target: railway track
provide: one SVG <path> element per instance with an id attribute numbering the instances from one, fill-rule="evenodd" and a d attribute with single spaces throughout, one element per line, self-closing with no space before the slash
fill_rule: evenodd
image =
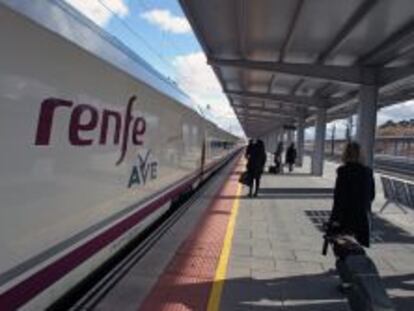
<path id="1" fill-rule="evenodd" d="M 374 162 L 374 169 L 379 172 L 398 177 L 404 179 L 414 180 L 414 159 L 406 157 L 401 156 L 381 155 L 375 155 Z M 328 160 L 331 160 L 336 162 L 340 161 L 340 154 L 333 154 L 324 154 Z M 306 150 L 306 155 L 311 155 L 311 151 Z"/>
<path id="2" fill-rule="evenodd" d="M 414 159 L 405 157 L 392 156 L 382 155 L 375 155 L 374 165 L 375 169 L 392 175 L 396 175 L 403 178 L 407 178 L 414 181 Z"/>

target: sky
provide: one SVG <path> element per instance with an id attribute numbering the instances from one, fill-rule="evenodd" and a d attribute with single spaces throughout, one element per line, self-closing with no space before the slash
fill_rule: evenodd
<path id="1" fill-rule="evenodd" d="M 193 33 L 191 28 L 182 11 L 177 0 L 63 0 L 73 6 L 109 33 L 116 37 L 162 74 L 173 81 L 192 98 L 203 114 L 224 129 L 238 135 L 244 135 L 240 125 L 211 68 L 207 65 L 205 56 Z M 409 118 L 414 118 L 414 100 L 401 104 L 382 109 L 378 112 L 377 124 L 381 124 L 390 119 L 397 121 Z M 335 122 L 337 136 L 341 139 L 345 134 L 345 123 L 342 119 Z M 310 128 L 306 133 L 306 138 L 311 138 L 314 132 Z M 333 123 L 329 123 L 327 135 Z"/>
<path id="2" fill-rule="evenodd" d="M 192 31 L 190 26 L 176 0 L 63 0 L 73 6 L 109 33 L 116 37 L 162 74 L 174 81 L 184 92 L 188 94 L 203 113 L 207 117 L 224 129 L 240 136 L 244 134 L 238 121 L 227 99 L 224 95 L 221 87 L 211 68 L 207 63 L 206 58 Z"/>

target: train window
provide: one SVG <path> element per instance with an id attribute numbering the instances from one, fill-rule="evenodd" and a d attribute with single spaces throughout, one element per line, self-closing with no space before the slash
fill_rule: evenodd
<path id="1" fill-rule="evenodd" d="M 210 143 L 210 147 L 213 149 L 231 149 L 234 145 L 234 143 L 232 142 L 221 140 L 212 140 Z"/>

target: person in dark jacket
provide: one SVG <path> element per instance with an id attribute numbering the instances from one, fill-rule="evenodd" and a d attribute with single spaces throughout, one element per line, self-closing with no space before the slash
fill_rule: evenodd
<path id="1" fill-rule="evenodd" d="M 252 151 L 252 150 L 254 144 L 252 139 L 249 139 L 249 141 L 245 151 L 245 155 L 244 155 L 247 160 L 249 158 Z"/>
<path id="2" fill-rule="evenodd" d="M 253 146 L 247 163 L 247 170 L 248 174 L 251 179 L 251 182 L 249 188 L 249 197 L 253 196 L 251 195 L 257 196 L 260 185 L 260 179 L 263 172 L 266 161 L 266 157 L 265 146 L 263 141 L 259 139 Z M 253 187 L 255 188 L 253 194 Z"/>
<path id="3" fill-rule="evenodd" d="M 289 168 L 289 172 L 291 172 L 293 171 L 293 167 L 296 160 L 297 154 L 297 152 L 294 143 L 291 143 L 291 144 L 288 148 L 286 152 L 286 163 L 287 163 Z"/>
<path id="4" fill-rule="evenodd" d="M 370 244 L 370 229 L 371 205 L 375 195 L 375 187 L 372 169 L 362 164 L 359 144 L 355 142 L 351 142 L 346 145 L 342 158 L 343 164 L 337 170 L 337 175 L 334 192 L 334 198 L 333 207 L 331 215 L 330 223 L 338 227 L 340 232 L 354 236 L 359 243 L 368 248 Z"/>

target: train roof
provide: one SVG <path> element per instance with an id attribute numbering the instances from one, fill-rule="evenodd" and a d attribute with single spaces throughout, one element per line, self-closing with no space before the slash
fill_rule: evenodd
<path id="1" fill-rule="evenodd" d="M 150 87 L 201 115 L 196 105 L 187 94 L 182 91 L 175 83 L 160 73 L 138 55 L 119 40 L 98 26 L 71 6 L 62 0 L 40 0 L 24 1 L 0 0 L 0 2 L 54 33 L 77 45 L 81 48 L 137 79 Z"/>

